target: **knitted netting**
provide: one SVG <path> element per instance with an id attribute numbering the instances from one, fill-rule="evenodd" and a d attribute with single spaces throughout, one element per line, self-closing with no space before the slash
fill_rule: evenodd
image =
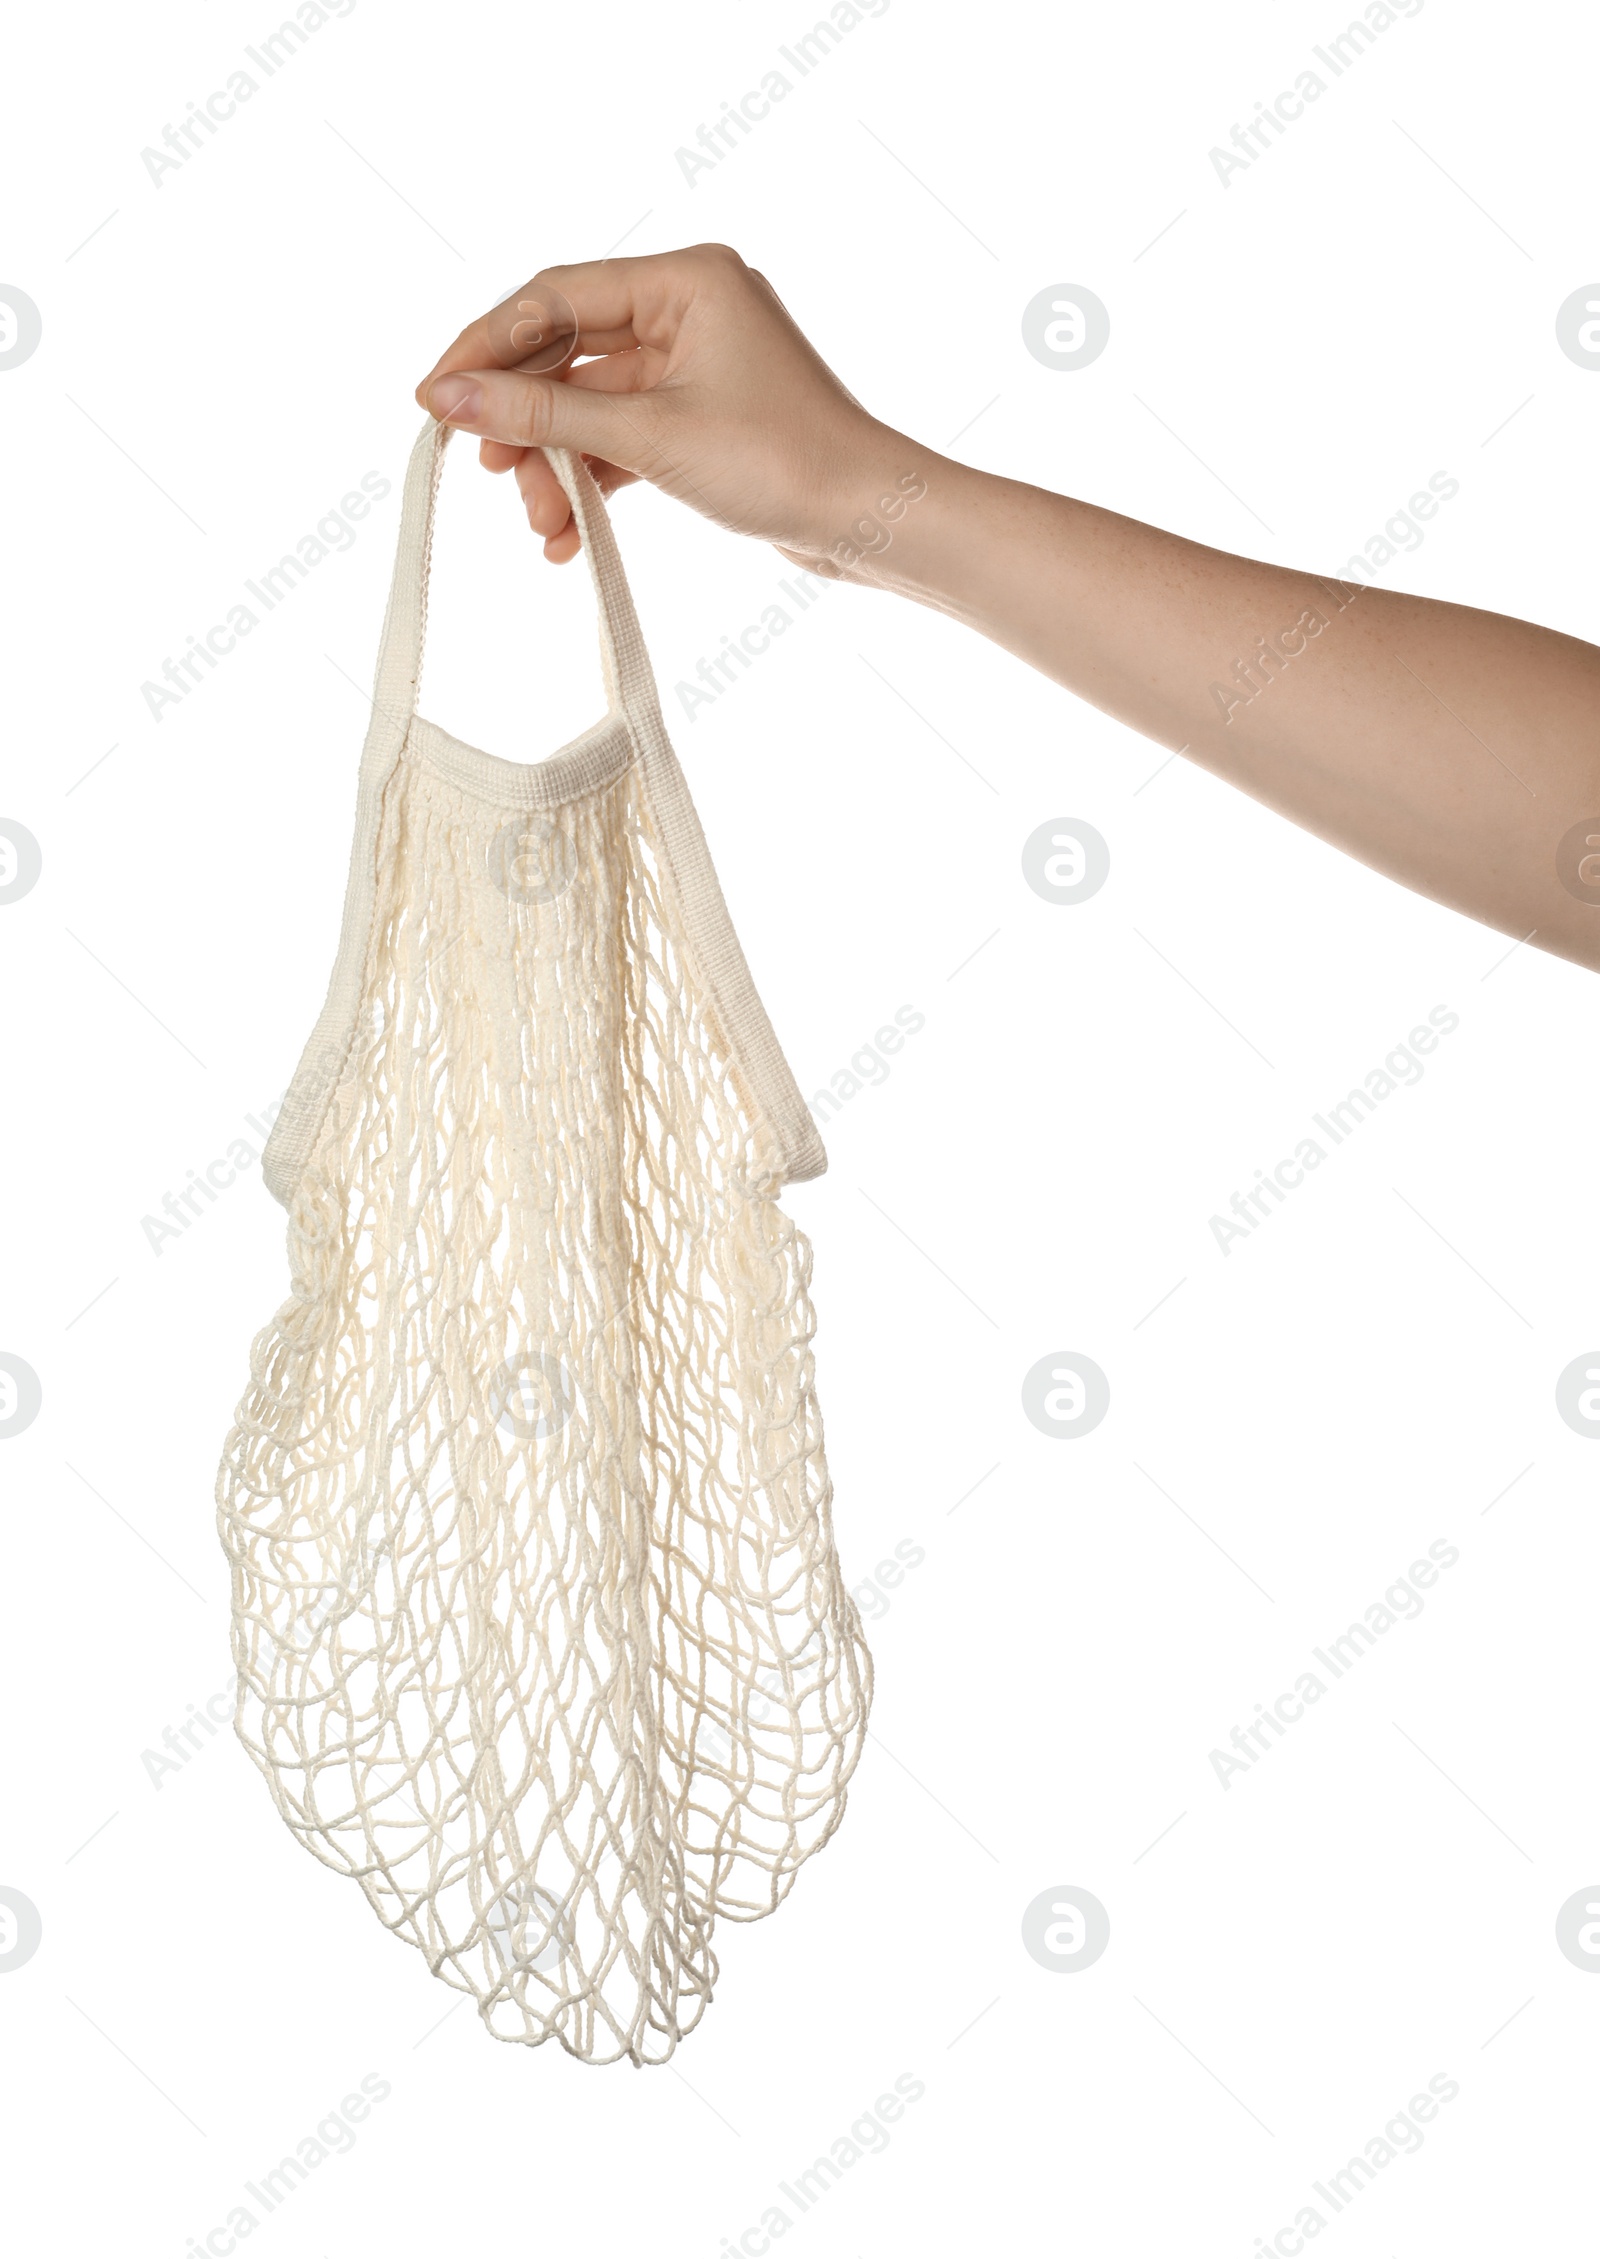
<path id="1" fill-rule="evenodd" d="M 506 2040 L 559 2043 L 589 2061 L 661 2062 L 698 2019 L 715 1982 L 714 1921 L 767 1914 L 838 1823 L 864 1731 L 871 1668 L 836 1557 L 813 1371 L 809 1246 L 775 1197 L 793 1164 L 693 948 L 650 769 L 625 731 L 529 808 L 528 775 L 409 719 L 375 800 L 370 882 L 348 1038 L 318 1067 L 314 1132 L 287 1187 L 291 1296 L 258 1338 L 218 1482 L 219 1526 L 233 1569 L 239 1732 L 297 1838 L 359 1883 L 377 1913 Z"/>

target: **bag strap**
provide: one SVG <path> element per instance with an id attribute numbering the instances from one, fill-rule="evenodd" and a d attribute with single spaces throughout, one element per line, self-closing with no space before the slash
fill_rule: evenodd
<path id="1" fill-rule="evenodd" d="M 725 903 L 688 786 L 662 721 L 655 685 L 603 499 L 581 458 L 564 449 L 545 451 L 572 506 L 597 596 L 602 661 L 610 713 L 624 721 L 632 738 L 641 790 L 660 843 L 659 875 L 663 901 L 710 997 L 716 1023 L 745 1078 L 752 1100 L 778 1133 L 781 1178 L 790 1182 L 817 1176 L 827 1166 L 824 1147 L 758 996 Z M 354 1039 L 376 904 L 376 870 L 385 790 L 402 755 L 417 702 L 435 502 L 449 430 L 429 419 L 413 451 L 405 481 L 397 558 L 381 640 L 373 707 L 358 783 L 356 825 L 337 957 L 325 1004 L 263 1154 L 263 1174 L 274 1197 L 291 1206 Z"/>
<path id="2" fill-rule="evenodd" d="M 426 623 L 436 501 L 451 429 L 429 418 L 414 446 L 405 478 L 396 560 L 381 641 L 375 686 L 373 726 L 396 752 L 417 706 Z M 580 455 L 554 446 L 544 451 L 572 508 L 597 601 L 601 658 L 608 708 L 648 733 L 661 727 L 656 686 L 604 499 Z"/>

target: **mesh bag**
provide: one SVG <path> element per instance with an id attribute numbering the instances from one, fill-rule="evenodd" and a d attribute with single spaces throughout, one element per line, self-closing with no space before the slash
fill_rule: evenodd
<path id="1" fill-rule="evenodd" d="M 713 1924 L 768 1913 L 837 1824 L 865 1729 L 871 1667 L 837 1561 L 813 1372 L 809 1245 L 776 1202 L 783 1184 L 820 1173 L 826 1157 L 749 977 L 659 705 L 603 501 L 580 459 L 549 453 L 574 510 L 599 602 L 607 715 L 549 760 L 526 766 L 474 750 L 415 713 L 434 505 L 448 433 L 429 423 L 412 457 L 369 731 L 340 944 L 327 1002 L 265 1151 L 266 1182 L 287 1209 L 291 1296 L 260 1335 L 218 1478 L 219 1530 L 231 1563 L 239 1732 L 289 1826 L 508 2041 L 559 2043 L 585 2060 L 661 2062 L 699 2018 L 716 1979 Z"/>

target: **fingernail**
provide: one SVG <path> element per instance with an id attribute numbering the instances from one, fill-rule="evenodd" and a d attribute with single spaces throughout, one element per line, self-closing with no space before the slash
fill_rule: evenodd
<path id="1" fill-rule="evenodd" d="M 471 424 L 476 418 L 481 408 L 482 392 L 480 384 L 472 379 L 453 375 L 439 378 L 429 390 L 429 410 L 437 420 Z"/>

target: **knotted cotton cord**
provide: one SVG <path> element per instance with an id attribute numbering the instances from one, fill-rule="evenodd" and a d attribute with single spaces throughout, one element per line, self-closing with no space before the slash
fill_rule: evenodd
<path id="1" fill-rule="evenodd" d="M 291 1296 L 260 1335 L 218 1481 L 219 1527 L 233 1566 L 240 1733 L 288 1825 L 508 2041 L 559 2043 L 588 2061 L 662 2062 L 702 2013 L 716 1979 L 713 1924 L 767 1914 L 838 1823 L 864 1731 L 871 1667 L 836 1557 L 813 1371 L 809 1244 L 778 1204 L 784 1157 L 687 943 L 655 809 L 637 763 L 548 809 L 494 783 L 499 768 L 421 724 L 381 791 L 373 907 L 354 1036 L 288 1204 Z"/>

